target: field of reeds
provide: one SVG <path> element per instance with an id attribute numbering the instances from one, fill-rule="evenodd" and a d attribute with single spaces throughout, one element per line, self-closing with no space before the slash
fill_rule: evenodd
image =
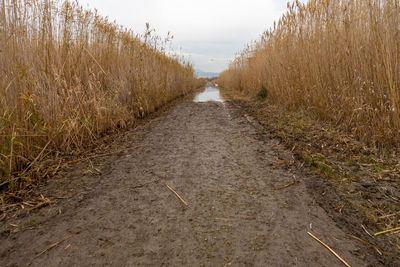
<path id="1" fill-rule="evenodd" d="M 170 37 L 163 39 L 154 35 L 150 27 L 144 34 L 137 34 L 101 16 L 95 11 L 84 10 L 76 1 L 42 0 L 2 0 L 0 4 L 0 184 L 12 182 L 16 172 L 20 174 L 19 179 L 29 182 L 32 174 L 30 170 L 40 162 L 51 160 L 55 155 L 77 153 L 89 147 L 101 136 L 114 129 L 126 127 L 128 122 L 152 112 L 177 97 L 185 94 L 199 85 L 191 65 L 178 55 L 173 56 L 167 51 Z"/>
<path id="2" fill-rule="evenodd" d="M 249 45 L 231 64 L 228 70 L 221 74 L 218 83 L 225 87 L 245 94 L 262 95 L 292 110 L 302 109 L 313 113 L 321 119 L 348 131 L 361 140 L 372 146 L 389 150 L 400 147 L 400 0 L 311 0 L 306 4 L 295 2 L 288 5 L 288 10 L 274 26 L 265 32 L 259 40 Z"/>

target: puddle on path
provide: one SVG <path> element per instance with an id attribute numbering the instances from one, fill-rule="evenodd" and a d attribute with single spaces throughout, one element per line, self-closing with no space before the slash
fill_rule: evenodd
<path id="1" fill-rule="evenodd" d="M 213 101 L 220 102 L 224 102 L 224 101 L 220 95 L 220 91 L 217 88 L 209 86 L 202 92 L 197 94 L 194 99 L 194 102 L 206 102 Z"/>

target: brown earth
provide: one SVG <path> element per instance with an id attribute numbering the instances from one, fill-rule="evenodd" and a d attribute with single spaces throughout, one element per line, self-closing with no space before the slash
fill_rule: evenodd
<path id="1" fill-rule="evenodd" d="M 400 260 L 394 255 L 380 255 L 377 251 L 391 251 L 383 242 L 368 246 L 347 234 L 355 235 L 353 227 L 362 223 L 356 215 L 348 211 L 345 221 L 334 207 L 340 200 L 327 182 L 307 170 L 278 140 L 268 138 L 263 135 L 263 128 L 236 107 L 221 103 L 194 103 L 188 101 L 178 104 L 175 108 L 143 127 L 130 132 L 115 141 L 113 149 L 132 148 L 109 156 L 96 158 L 65 170 L 57 177 L 49 180 L 48 184 L 37 189 L 35 194 L 51 199 L 51 205 L 27 212 L 28 206 L 13 218 L 8 218 L 1 223 L 0 250 L 0 266 L 87 266 L 91 265 L 132 266 L 155 265 L 182 266 L 342 266 L 341 262 L 306 233 L 311 232 L 327 244 L 352 266 L 399 266 Z M 184 205 L 166 184 L 176 191 L 189 205 Z M 357 232 L 356 236 L 364 240 L 369 238 L 366 233 Z M 294 164 L 281 164 L 290 161 Z"/>

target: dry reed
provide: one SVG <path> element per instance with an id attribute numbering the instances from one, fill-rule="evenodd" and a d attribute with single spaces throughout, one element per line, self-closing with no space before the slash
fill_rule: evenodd
<path id="1" fill-rule="evenodd" d="M 162 39 L 154 35 L 148 24 L 146 33 L 140 35 L 109 21 L 94 11 L 85 10 L 75 1 L 41 0 L 1 0 L 0 5 L 0 182 L 10 179 L 15 171 L 23 170 L 34 161 L 42 162 L 52 158 L 55 153 L 74 153 L 90 146 L 97 139 L 111 130 L 124 127 L 136 117 L 142 117 L 175 98 L 188 92 L 199 85 L 191 65 L 179 56 L 170 55 L 166 50 L 170 38 Z M 29 173 L 23 179 L 29 179 Z"/>
<path id="2" fill-rule="evenodd" d="M 361 140 L 379 148 L 391 149 L 400 147 L 400 0 L 311 0 L 306 4 L 295 2 L 288 5 L 288 10 L 274 26 L 263 34 L 261 39 L 249 46 L 233 61 L 228 69 L 220 75 L 218 83 L 225 87 L 248 94 L 262 93 L 271 99 L 291 109 L 306 109 L 323 119 L 345 128 Z"/>

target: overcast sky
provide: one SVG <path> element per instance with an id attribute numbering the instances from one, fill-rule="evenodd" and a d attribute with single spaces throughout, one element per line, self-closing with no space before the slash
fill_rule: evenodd
<path id="1" fill-rule="evenodd" d="M 98 9 L 99 13 L 118 23 L 139 33 L 144 31 L 146 22 L 149 22 L 151 27 L 156 29 L 158 35 L 165 37 L 169 31 L 174 35 L 173 46 L 175 50 L 181 49 L 182 53 L 188 56 L 196 69 L 208 72 L 219 72 L 225 69 L 230 61 L 251 41 L 257 39 L 261 33 L 273 25 L 285 11 L 287 0 L 162 0 L 78 0 L 83 6 Z"/>

